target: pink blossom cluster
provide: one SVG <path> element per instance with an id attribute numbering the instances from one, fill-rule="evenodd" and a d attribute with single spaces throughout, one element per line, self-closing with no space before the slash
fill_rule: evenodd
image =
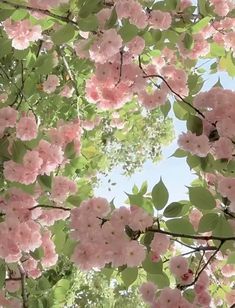
<path id="1" fill-rule="evenodd" d="M 13 188 L 8 190 L 7 194 L 5 196 L 1 201 L 1 212 L 5 213 L 5 218 L 4 222 L 0 223 L 0 232 L 1 236 L 0 253 L 1 258 L 5 259 L 5 261 L 10 263 L 19 261 L 22 256 L 22 252 L 28 252 L 33 251 L 42 244 L 41 238 L 40 227 L 34 220 L 38 217 L 29 209 L 35 206 L 36 200 L 31 196 L 27 194 L 16 188 Z"/>
<path id="2" fill-rule="evenodd" d="M 193 275 L 193 271 L 189 268 L 188 261 L 187 259 L 182 256 L 174 256 L 176 257 L 172 257 L 170 260 L 169 266 L 170 270 L 174 276 L 179 282 L 182 285 L 186 285 L 192 283 L 194 278 Z"/>
<path id="3" fill-rule="evenodd" d="M 198 59 L 199 57 L 206 56 L 210 51 L 210 46 L 208 42 L 205 38 L 205 36 L 204 34 L 200 32 L 192 35 L 193 40 L 193 44 L 191 48 L 190 49 L 185 47 L 184 38 L 185 40 L 185 34 L 182 34 L 181 37 L 180 42 L 179 40 L 178 46 L 180 53 L 180 55 L 184 58 L 194 59 Z"/>
<path id="4" fill-rule="evenodd" d="M 80 122 L 77 120 L 70 123 L 60 123 L 57 128 L 50 129 L 48 133 L 52 142 L 50 143 L 42 138 L 35 148 L 26 152 L 21 163 L 18 163 L 12 160 L 6 161 L 4 163 L 4 176 L 8 181 L 21 183 L 26 185 L 34 183 L 39 175 L 47 174 L 48 175 L 61 165 L 65 161 L 64 152 L 68 143 L 73 143 L 74 150 L 77 154 L 80 153 L 80 141 L 81 133 Z M 37 136 L 37 125 L 34 117 L 30 116 L 25 116 L 20 118 L 20 119 L 16 125 L 16 136 L 24 141 L 35 139 Z M 5 114 L 5 108 L 3 108 L 2 123 L 3 127 L 13 127 L 15 124 L 17 114 L 14 109 L 8 109 L 11 107 L 7 107 Z M 71 186 L 67 192 L 74 190 Z M 1 109 L 0 111 L 0 120 L 1 118 Z M 54 192 L 55 194 L 56 188 Z"/>
<path id="5" fill-rule="evenodd" d="M 45 81 L 43 83 L 43 91 L 47 93 L 48 94 L 50 94 L 54 92 L 59 85 L 60 83 L 59 78 L 55 75 L 49 75 Z M 63 91 L 62 94 L 65 94 Z"/>
<path id="6" fill-rule="evenodd" d="M 64 202 L 68 196 L 73 194 L 76 193 L 77 189 L 76 184 L 75 182 L 71 180 L 66 177 L 62 176 L 55 176 L 52 181 L 51 196 L 52 200 L 59 203 Z"/>
<path id="7" fill-rule="evenodd" d="M 151 258 L 153 262 L 158 262 L 165 253 L 166 253 L 170 246 L 170 237 L 163 234 L 157 233 L 155 234 L 154 235 L 153 240 L 152 240 L 150 245 L 151 251 Z"/>
<path id="8" fill-rule="evenodd" d="M 82 202 L 79 208 L 71 209 L 71 226 L 72 230 L 71 234 L 72 238 L 79 242 L 73 254 L 72 259 L 82 270 L 90 270 L 93 268 L 101 268 L 105 266 L 105 264 L 111 263 L 113 267 L 125 265 L 129 267 L 135 267 L 141 264 L 144 260 L 146 256 L 145 247 L 136 240 L 133 240 L 127 236 L 127 227 L 133 231 L 144 231 L 145 229 L 153 224 L 153 218 L 142 209 L 136 206 L 131 206 L 130 210 L 124 207 L 121 207 L 111 212 L 111 208 L 106 199 L 98 197 Z"/>
<path id="9" fill-rule="evenodd" d="M 165 288 L 161 290 L 160 294 L 156 295 L 157 288 L 154 283 L 150 282 L 146 282 L 141 285 L 140 290 L 143 300 L 153 308 L 163 308 L 161 307 L 168 308 L 178 307 L 189 308 L 193 308 L 193 305 L 185 299 L 182 295 L 180 290 L 178 289 L 172 289 L 168 287 Z"/>
<path id="10" fill-rule="evenodd" d="M 227 15 L 228 14 L 230 10 L 234 8 L 234 4 L 232 0 L 209 0 L 210 4 L 213 6 L 214 10 L 214 11 L 217 15 L 222 16 L 222 17 Z"/>
<path id="11" fill-rule="evenodd" d="M 17 49 L 21 50 L 25 49 L 29 47 L 31 42 L 34 42 L 42 38 L 42 29 L 40 25 L 32 25 L 28 19 L 17 21 L 13 21 L 10 19 L 6 19 L 3 23 L 4 28 L 9 38 L 12 39 L 12 46 Z"/>
<path id="12" fill-rule="evenodd" d="M 69 0 L 49 0 L 45 2 L 44 0 L 28 0 L 30 6 L 34 8 L 38 8 L 46 10 L 52 8 L 58 7 L 59 5 L 68 3 Z"/>
<path id="13" fill-rule="evenodd" d="M 198 136 L 191 132 L 184 133 L 179 137 L 178 142 L 179 146 L 186 151 L 190 152 L 192 154 L 203 157 L 210 153 L 217 159 L 226 159 L 231 160 L 233 159 L 234 147 L 233 141 L 235 138 L 235 113 L 233 108 L 235 96 L 235 92 L 217 87 L 213 87 L 210 91 L 199 93 L 194 100 L 193 104 L 197 108 L 204 114 L 205 118 L 203 121 L 203 134 Z M 210 136 L 214 133 L 219 134 L 215 141 Z M 223 101 L 223 105 L 221 105 L 221 101 Z"/>

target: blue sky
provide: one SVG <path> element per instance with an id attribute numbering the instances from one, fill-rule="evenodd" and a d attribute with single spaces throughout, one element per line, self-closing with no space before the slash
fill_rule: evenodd
<path id="1" fill-rule="evenodd" d="M 125 192 L 130 193 L 135 183 L 139 188 L 145 180 L 148 182 L 148 190 L 151 191 L 152 187 L 158 182 L 161 176 L 169 192 L 169 202 L 187 199 L 187 188 L 186 188 L 195 177 L 186 163 L 185 158 L 178 158 L 170 157 L 177 148 L 177 137 L 181 132 L 186 131 L 185 122 L 176 119 L 171 111 L 170 115 L 171 115 L 173 119 L 175 130 L 175 138 L 170 146 L 163 148 L 163 159 L 157 163 L 152 163 L 151 161 L 147 161 L 140 172 L 137 172 L 130 177 L 122 176 L 122 169 L 119 167 L 114 168 L 107 177 L 99 176 L 100 180 L 100 185 L 95 190 L 95 195 L 105 197 L 110 201 L 115 198 L 114 202 L 116 206 L 122 206 L 127 198 Z M 205 83 L 202 91 L 205 91 L 211 88 L 218 80 L 220 77 L 220 81 L 224 88 L 235 90 L 235 79 L 230 78 L 226 72 L 221 72 L 211 75 L 205 73 Z M 212 62 L 203 65 L 204 69 L 208 69 Z M 115 186 L 111 186 L 108 182 L 109 179 L 117 184 Z M 204 60 L 198 63 L 199 65 L 206 61 Z M 111 187 L 111 191 L 107 190 Z"/>

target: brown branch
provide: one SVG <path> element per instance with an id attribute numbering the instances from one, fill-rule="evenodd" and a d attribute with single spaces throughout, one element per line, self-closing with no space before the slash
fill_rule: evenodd
<path id="1" fill-rule="evenodd" d="M 195 284 L 199 278 L 202 272 L 205 270 L 212 260 L 220 250 L 222 246 L 225 242 L 227 240 L 221 240 L 220 244 L 214 252 L 207 261 L 195 277 L 195 279 L 189 284 L 182 286 L 181 285 L 181 289 L 184 289 L 189 287 Z"/>
<path id="2" fill-rule="evenodd" d="M 153 75 L 146 75 L 142 77 L 145 78 L 158 78 L 162 80 L 173 94 L 179 98 L 180 100 L 191 108 L 203 118 L 205 119 L 205 115 L 197 108 L 192 105 L 192 104 L 187 101 L 178 93 L 174 90 L 173 89 L 164 77 L 160 75 L 156 74 L 151 74 Z M 215 124 L 214 125 L 215 127 Z"/>
<path id="3" fill-rule="evenodd" d="M 117 86 L 121 81 L 122 74 L 123 62 L 123 54 L 124 52 L 122 48 L 120 51 L 120 65 L 119 74 L 119 78 L 116 84 L 114 85 Z"/>
<path id="4" fill-rule="evenodd" d="M 1 3 L 3 3 L 13 7 L 16 9 L 23 9 L 28 10 L 34 12 L 38 12 L 46 15 L 51 17 L 62 21 L 68 23 L 70 23 L 78 27 L 78 26 L 77 22 L 74 21 L 65 16 L 58 15 L 48 10 L 44 9 L 31 7 L 26 5 L 19 4 L 10 2 L 6 0 L 1 0 Z"/>
<path id="5" fill-rule="evenodd" d="M 21 304 L 23 304 L 23 308 L 29 308 L 28 303 L 28 298 L 26 290 L 26 273 L 20 261 L 18 264 L 19 272 L 20 270 L 21 280 L 21 294 L 23 303 Z"/>
<path id="6" fill-rule="evenodd" d="M 57 51 L 62 60 L 64 64 L 64 66 L 66 70 L 73 85 L 73 87 L 78 98 L 80 95 L 78 89 L 76 79 L 75 81 L 75 77 L 72 71 L 71 70 L 69 65 L 66 59 L 65 55 L 63 55 L 62 50 L 59 48 L 57 48 Z"/>
<path id="7" fill-rule="evenodd" d="M 178 237 L 192 239 L 199 240 L 203 240 L 207 241 L 212 240 L 227 241 L 235 241 L 235 237 L 226 237 L 212 236 L 194 235 L 186 234 L 171 232 L 159 229 L 152 227 L 148 228 L 145 230 L 151 232 L 159 233 L 172 236 L 174 237 Z"/>
<path id="8" fill-rule="evenodd" d="M 71 211 L 71 208 L 67 208 L 58 206 L 46 205 L 37 205 L 31 208 L 29 208 L 29 210 L 33 210 L 37 208 L 45 208 L 54 209 L 58 209 L 66 211 Z"/>

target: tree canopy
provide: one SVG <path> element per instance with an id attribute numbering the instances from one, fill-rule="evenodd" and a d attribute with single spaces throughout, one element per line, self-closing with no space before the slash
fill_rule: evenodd
<path id="1" fill-rule="evenodd" d="M 161 308 L 234 307 L 235 303 L 235 159 L 235 92 L 222 86 L 219 79 L 213 87 L 202 91 L 206 79 L 224 72 L 228 81 L 235 77 L 235 3 L 231 0 L 105 0 L 0 0 L 0 161 L 1 165 L 0 226 L 0 306 L 16 308 L 105 307 L 144 307 Z M 144 178 L 142 187 L 134 186 L 132 192 L 127 194 L 127 206 L 117 205 L 103 196 L 95 196 L 93 191 L 99 173 L 108 174 L 113 167 L 121 166 L 125 175 L 131 175 L 150 159 L 156 164 L 160 160 L 162 147 L 175 139 L 172 122 L 172 115 L 186 124 L 186 130 L 176 137 L 178 148 L 172 156 L 184 159 L 198 178 L 188 185 L 188 199 L 169 202 L 169 192 L 162 179 L 150 190 Z"/>

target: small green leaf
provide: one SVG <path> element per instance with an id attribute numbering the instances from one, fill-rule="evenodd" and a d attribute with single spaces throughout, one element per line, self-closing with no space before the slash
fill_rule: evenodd
<path id="1" fill-rule="evenodd" d="M 184 37 L 183 41 L 185 48 L 190 50 L 191 49 L 193 48 L 194 42 L 192 35 L 190 33 L 186 33 Z"/>
<path id="2" fill-rule="evenodd" d="M 23 142 L 19 140 L 17 140 L 13 142 L 12 151 L 12 158 L 15 162 L 20 163 L 21 163 L 24 156 L 27 150 Z"/>
<path id="3" fill-rule="evenodd" d="M 94 15 L 90 15 L 85 18 L 79 20 L 78 23 L 80 30 L 85 31 L 93 31 L 97 30 L 98 26 L 98 20 L 96 16 Z"/>
<path id="4" fill-rule="evenodd" d="M 53 235 L 53 240 L 55 244 L 56 248 L 56 252 L 60 254 L 63 249 L 65 243 L 66 237 L 65 231 L 64 233 L 61 229 L 60 231 L 56 232 L 54 236 Z"/>
<path id="5" fill-rule="evenodd" d="M 149 274 L 148 272 L 147 276 L 147 280 L 150 281 L 154 282 L 160 290 L 161 289 L 167 287 L 171 284 L 170 283 L 168 276 L 164 273 L 160 274 Z"/>
<path id="6" fill-rule="evenodd" d="M 53 42 L 57 45 L 60 45 L 69 41 L 73 38 L 75 34 L 75 30 L 74 26 L 70 24 L 66 24 L 66 25 L 61 27 L 60 29 L 53 33 L 51 37 Z"/>
<path id="7" fill-rule="evenodd" d="M 204 215 L 203 215 L 201 219 L 200 220 L 199 224 L 198 231 L 202 233 L 205 232 L 214 230 L 217 224 L 219 217 L 216 213 L 208 213 Z"/>
<path id="8" fill-rule="evenodd" d="M 201 31 L 203 28 L 207 26 L 212 18 L 211 16 L 207 16 L 203 18 L 198 22 L 191 27 L 191 29 L 193 33 L 197 33 Z"/>
<path id="9" fill-rule="evenodd" d="M 214 42 L 210 44 L 210 55 L 213 57 L 221 57 L 225 55 L 225 51 L 226 52 L 224 47 L 217 44 L 217 43 Z"/>
<path id="10" fill-rule="evenodd" d="M 154 274 L 162 274 L 163 264 L 161 260 L 158 262 L 152 262 L 150 254 L 148 254 L 146 258 L 142 264 L 143 268 L 147 273 Z"/>
<path id="11" fill-rule="evenodd" d="M 135 266 L 135 268 L 128 268 L 124 269 L 121 273 L 121 276 L 122 280 L 127 288 L 137 279 L 138 275 L 138 270 Z"/>
<path id="12" fill-rule="evenodd" d="M 189 187 L 189 197 L 192 204 L 199 209 L 208 210 L 215 208 L 216 206 L 215 198 L 213 196 L 210 192 L 210 191 L 203 187 Z"/>
<path id="13" fill-rule="evenodd" d="M 202 120 L 198 117 L 193 115 L 189 115 L 187 121 L 187 129 L 191 131 L 191 132 L 196 134 L 197 135 L 201 135 L 203 131 L 203 125 Z"/>
<path id="14" fill-rule="evenodd" d="M 105 25 L 105 29 L 109 29 L 113 27 L 114 27 L 115 23 L 116 24 L 118 16 L 117 18 L 117 14 L 116 11 L 115 6 L 112 10 L 112 12 L 109 19 L 106 21 Z"/>
<path id="15" fill-rule="evenodd" d="M 38 177 L 38 181 L 41 186 L 46 189 L 49 190 L 51 189 L 52 182 L 52 178 L 51 174 L 50 176 L 44 175 L 42 175 Z"/>
<path id="16" fill-rule="evenodd" d="M 136 26 L 129 23 L 130 22 L 125 22 L 125 23 L 121 28 L 119 31 L 119 33 L 121 36 L 124 42 L 128 42 L 132 39 L 137 35 L 139 30 Z"/>
<path id="17" fill-rule="evenodd" d="M 147 191 L 148 188 L 148 184 L 146 180 L 142 185 L 139 191 L 139 195 L 140 194 L 144 195 Z"/>
<path id="18" fill-rule="evenodd" d="M 6 274 L 6 268 L 5 263 L 1 258 L 0 261 L 0 288 L 1 290 L 3 286 L 4 286 Z"/>
<path id="19" fill-rule="evenodd" d="M 230 253 L 227 259 L 227 264 L 235 264 L 235 252 L 231 252 L 233 253 Z"/>
<path id="20" fill-rule="evenodd" d="M 175 219 L 171 219 L 166 221 L 166 225 L 169 230 L 169 231 L 182 234 L 194 234 L 195 232 L 193 227 L 191 223 L 187 219 L 183 218 L 177 218 Z"/>
<path id="21" fill-rule="evenodd" d="M 234 233 L 231 226 L 223 215 L 222 215 L 218 217 L 218 221 L 216 226 L 214 230 L 213 231 L 213 235 L 216 236 L 225 237 L 229 237 L 234 235 Z"/>
<path id="22" fill-rule="evenodd" d="M 187 156 L 188 153 L 185 151 L 179 148 L 169 157 L 171 157 L 182 158 Z"/>
<path id="23" fill-rule="evenodd" d="M 160 181 L 153 187 L 152 192 L 152 197 L 153 203 L 156 209 L 160 210 L 164 208 L 168 201 L 169 195 L 168 191 L 161 178 Z"/>
<path id="24" fill-rule="evenodd" d="M 163 213 L 164 216 L 168 218 L 180 216 L 182 215 L 182 211 L 184 206 L 184 204 L 176 202 L 172 202 L 174 203 L 169 204 L 165 209 Z"/>

